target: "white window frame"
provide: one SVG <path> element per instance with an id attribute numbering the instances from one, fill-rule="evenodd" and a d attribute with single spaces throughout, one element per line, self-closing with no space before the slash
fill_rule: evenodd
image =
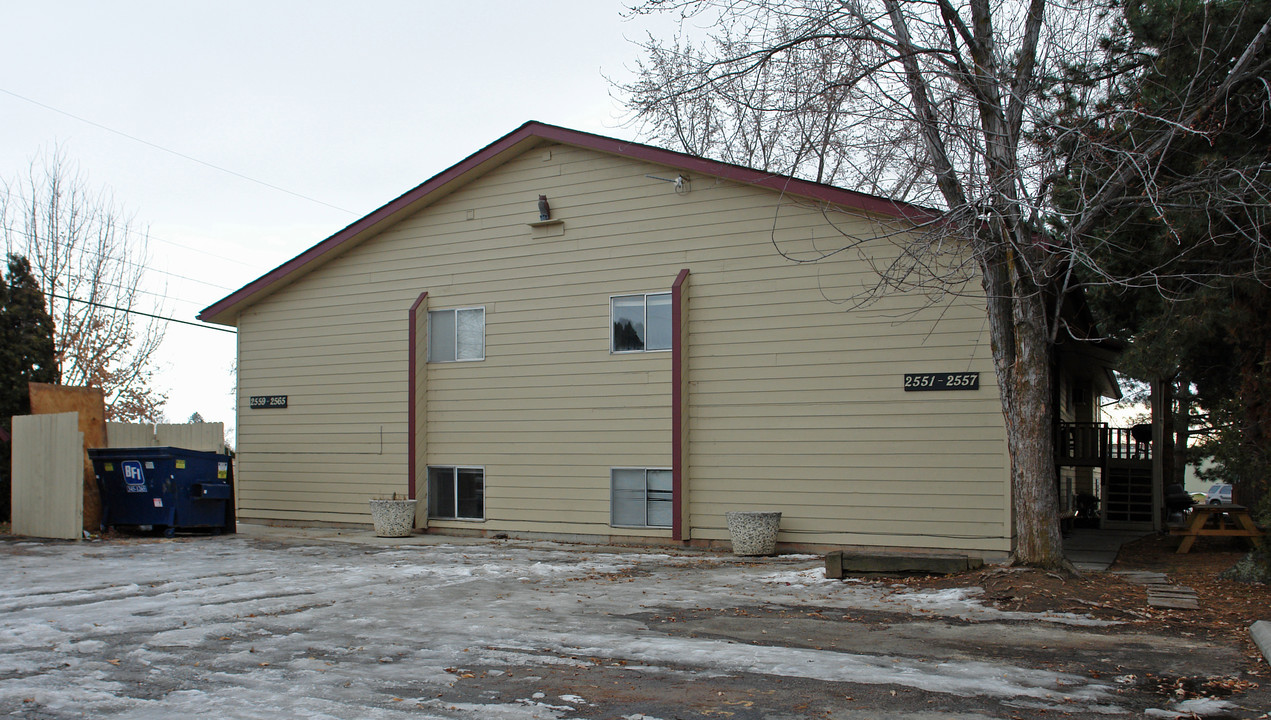
<path id="1" fill-rule="evenodd" d="M 610 314 L 609 329 L 610 337 L 609 350 L 611 354 L 627 354 L 651 352 L 669 352 L 673 349 L 674 337 L 671 338 L 671 345 L 664 348 L 648 348 L 649 325 L 648 320 L 648 298 L 652 296 L 666 296 L 669 300 L 672 294 L 670 291 L 644 292 L 638 292 L 614 294 L 609 296 Z M 642 300 L 644 335 L 645 347 L 640 349 L 624 350 L 615 350 L 614 345 L 614 300 L 621 298 L 633 298 L 639 296 Z M 674 326 L 674 320 L 672 316 L 671 327 L 667 329 L 669 335 Z M 672 313 L 674 308 L 672 303 Z"/>
<path id="2" fill-rule="evenodd" d="M 432 489 L 432 474 L 434 470 L 449 470 L 452 474 L 451 479 L 453 486 L 455 501 L 452 516 L 436 516 L 432 514 L 432 497 L 428 498 L 427 516 L 430 520 L 453 521 L 484 522 L 486 518 L 486 492 L 487 486 L 485 470 L 484 466 L 448 465 L 427 465 L 426 470 L 426 481 L 428 485 L 428 491 L 431 496 Z M 481 498 L 482 502 L 481 513 L 480 517 L 458 516 L 458 506 L 459 494 L 457 485 L 458 481 L 458 474 L 459 470 L 480 470 L 482 487 Z"/>
<path id="3" fill-rule="evenodd" d="M 652 471 L 672 473 L 674 469 L 667 467 L 625 467 L 610 467 L 610 527 L 658 529 L 671 529 L 673 525 L 675 508 L 673 491 L 670 499 L 672 516 L 672 524 L 664 525 L 648 525 L 648 504 L 649 500 L 648 479 L 648 473 Z M 615 471 L 641 471 L 645 473 L 645 487 L 644 504 L 645 524 L 641 525 L 625 524 L 620 524 L 615 521 L 616 504 L 615 499 L 616 492 L 614 484 Z"/>
<path id="4" fill-rule="evenodd" d="M 471 306 L 469 307 L 445 308 L 428 311 L 428 357 L 427 362 L 432 363 L 476 362 L 485 360 L 486 340 L 486 314 L 484 306 Z M 481 357 L 463 358 L 458 358 L 459 338 L 459 332 L 458 313 L 462 311 L 473 311 L 478 309 L 481 313 Z M 453 345 L 456 357 L 448 359 L 434 359 L 433 324 L 434 314 L 449 313 L 454 317 L 455 336 Z"/>

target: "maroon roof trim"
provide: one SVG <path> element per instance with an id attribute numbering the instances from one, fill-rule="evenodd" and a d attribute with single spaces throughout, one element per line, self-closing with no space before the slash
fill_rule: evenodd
<path id="1" fill-rule="evenodd" d="M 365 232 L 426 200 L 428 196 L 524 143 L 540 140 L 576 146 L 657 164 L 667 165 L 693 173 L 716 177 L 878 214 L 926 223 L 940 216 L 937 211 L 880 197 L 641 144 L 530 121 L 329 237 L 201 311 L 197 317 L 204 322 L 232 324 L 215 319 L 219 315 L 253 299 L 286 279 L 293 273 L 339 249 Z"/>

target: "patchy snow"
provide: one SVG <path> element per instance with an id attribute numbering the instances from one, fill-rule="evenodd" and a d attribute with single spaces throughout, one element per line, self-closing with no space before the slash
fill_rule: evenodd
<path id="1" fill-rule="evenodd" d="M 671 635 L 649 628 L 645 613 L 746 607 L 866 609 L 987 621 L 1038 619 L 1061 623 L 1094 623 L 1078 616 L 1048 617 L 988 609 L 972 591 L 901 592 L 881 585 L 825 580 L 816 555 L 745 564 L 726 557 L 590 550 L 544 543 L 410 546 L 293 545 L 227 537 L 170 542 L 68 544 L 10 543 L 0 557 L 0 571 L 9 580 L 0 590 L 0 715 L 38 708 L 41 717 L 169 718 L 176 716 L 349 718 L 566 718 L 593 705 L 581 694 L 489 698 L 490 702 L 447 703 L 436 696 L 478 672 L 523 674 L 525 668 L 585 668 L 600 660 L 635 676 L 663 673 L 700 678 L 747 674 L 911 688 L 958 697 L 981 696 L 1098 712 L 1115 712 L 1116 691 L 1091 679 L 1011 664 L 916 658 L 879 652 L 867 654 Z"/>
<path id="2" fill-rule="evenodd" d="M 1148 717 L 1163 718 L 1169 718 L 1220 717 L 1227 717 L 1236 706 L 1229 702 L 1212 698 L 1195 698 L 1176 703 L 1169 710 L 1153 708 L 1147 709 L 1144 714 Z"/>
<path id="3" fill-rule="evenodd" d="M 431 700 L 417 704 L 422 708 L 448 711 L 442 717 L 455 717 L 456 712 L 463 713 L 462 716 L 495 720 L 541 720 L 545 719 L 556 720 L 573 708 L 554 708 L 535 703 L 523 702 L 502 704 L 448 703 Z M 411 718 L 418 718 L 418 714 L 412 714 Z"/>

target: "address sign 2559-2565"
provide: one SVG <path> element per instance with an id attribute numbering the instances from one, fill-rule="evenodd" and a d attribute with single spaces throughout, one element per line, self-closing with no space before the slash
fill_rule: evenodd
<path id="1" fill-rule="evenodd" d="M 269 395 L 267 396 L 250 396 L 249 401 L 249 407 L 252 409 L 285 409 L 288 405 L 288 395 Z"/>

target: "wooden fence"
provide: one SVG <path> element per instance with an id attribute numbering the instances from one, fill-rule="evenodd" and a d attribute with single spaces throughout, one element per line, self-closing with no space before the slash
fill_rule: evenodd
<path id="1" fill-rule="evenodd" d="M 226 453 L 223 423 L 149 424 L 106 422 L 106 447 L 116 448 L 137 447 L 174 447 L 193 450 Z"/>
<path id="2" fill-rule="evenodd" d="M 80 539 L 83 531 L 83 434 L 78 430 L 79 416 L 74 412 L 13 417 L 12 478 L 12 529 L 15 534 L 42 538 Z"/>
<path id="3" fill-rule="evenodd" d="M 223 423 L 145 424 L 106 422 L 104 439 L 85 441 L 85 433 L 80 430 L 85 418 L 83 412 L 60 412 L 14 417 L 12 446 L 12 529 L 15 534 L 36 537 L 74 539 L 81 538 L 83 530 L 96 531 L 101 522 L 100 507 L 92 466 L 86 455 L 86 448 L 169 447 L 226 453 Z"/>

